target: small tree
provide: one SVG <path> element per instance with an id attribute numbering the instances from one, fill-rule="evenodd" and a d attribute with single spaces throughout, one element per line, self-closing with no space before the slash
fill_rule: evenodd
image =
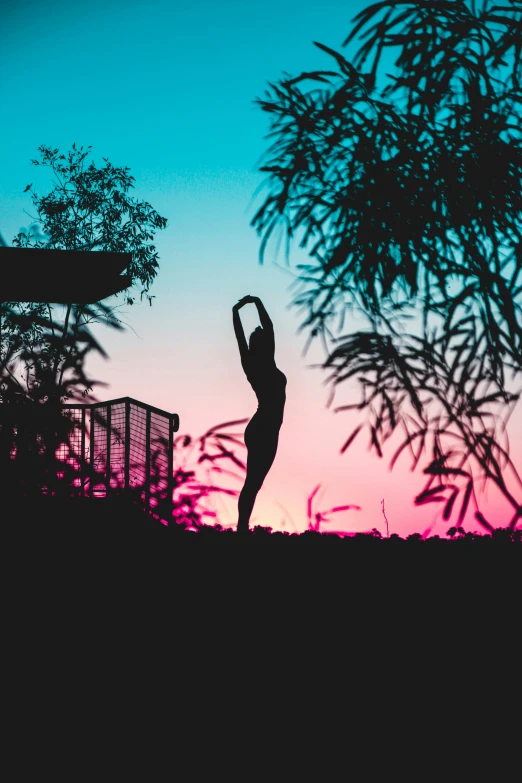
<path id="1" fill-rule="evenodd" d="M 270 116 L 271 139 L 267 165 L 269 194 L 252 221 L 261 237 L 261 261 L 269 237 L 278 229 L 310 251 L 311 263 L 298 266 L 300 290 L 293 303 L 308 312 L 302 327 L 324 340 L 332 391 L 351 376 L 358 379 L 362 391 L 360 403 L 336 408 L 369 408 L 370 445 L 381 458 L 383 443 L 401 426 L 407 435 L 392 462 L 409 446 L 415 468 L 431 439 L 431 460 L 425 471 L 430 479 L 415 503 L 445 502 L 444 518 L 448 520 L 463 489 L 457 524 L 461 524 L 475 490 L 476 468 L 484 481 L 493 481 L 513 509 L 512 528 L 522 515 L 522 502 L 507 489 L 504 477 L 507 467 L 519 478 L 510 459 L 501 414 L 506 419 L 520 394 L 508 388 L 507 372 L 518 379 L 522 370 L 522 126 L 522 11 L 519 0 L 508 0 L 502 5 L 472 0 L 386 1 L 371 4 L 358 15 L 345 45 L 359 35 L 364 40 L 351 63 L 338 52 L 317 43 L 335 62 L 336 70 L 308 72 L 279 80 L 258 103 Z M 370 328 L 351 335 L 342 335 L 345 311 L 356 308 L 364 314 Z M 381 56 L 387 46 L 398 52 L 394 71 L 382 82 Z M 421 334 L 407 334 L 405 321 L 421 314 Z M 340 450 L 348 448 L 363 427 L 361 423 Z M 476 519 L 489 526 L 477 508 Z"/>
<path id="2" fill-rule="evenodd" d="M 29 184 L 25 190 L 31 193 L 34 210 L 32 231 L 19 233 L 13 240 L 14 246 L 70 250 L 132 252 L 132 261 L 127 271 L 133 277 L 133 288 L 124 293 L 126 304 L 133 305 L 136 289 L 153 304 L 149 289 L 157 273 L 158 255 L 153 241 L 156 230 L 166 227 L 167 221 L 146 202 L 137 200 L 128 195 L 135 182 L 128 167 L 115 167 L 106 158 L 101 168 L 86 163 L 91 147 L 77 148 L 75 144 L 66 155 L 45 145 L 39 147 L 40 158 L 31 161 L 34 165 L 49 168 L 53 176 L 53 188 L 47 196 L 38 196 Z M 115 328 L 122 328 L 114 310 L 101 302 L 94 305 L 67 304 L 63 322 L 56 321 L 55 310 L 49 303 L 7 302 L 4 307 L 1 348 L 2 376 L 0 390 L 1 399 L 6 400 L 15 397 L 38 401 L 63 401 L 80 392 L 86 397 L 95 382 L 85 376 L 85 357 L 90 350 L 104 351 L 88 330 L 88 324 L 100 320 Z M 88 255 L 85 269 L 71 269 L 71 275 L 88 274 Z"/>

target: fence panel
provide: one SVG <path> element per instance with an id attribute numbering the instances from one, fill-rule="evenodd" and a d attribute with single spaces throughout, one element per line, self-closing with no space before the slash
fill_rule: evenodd
<path id="1" fill-rule="evenodd" d="M 12 464 L 16 462 L 17 474 L 22 477 L 22 484 L 32 470 L 32 480 L 38 491 L 47 494 L 85 495 L 103 497 L 127 492 L 133 501 L 167 523 L 172 517 L 173 432 L 179 430 L 179 417 L 128 397 L 94 404 L 63 404 L 59 411 L 59 424 L 55 418 L 43 427 L 44 406 L 0 405 L 0 456 Z M 38 463 L 44 466 L 39 473 L 34 466 Z M 38 421 L 33 420 L 35 411 L 38 415 Z"/>

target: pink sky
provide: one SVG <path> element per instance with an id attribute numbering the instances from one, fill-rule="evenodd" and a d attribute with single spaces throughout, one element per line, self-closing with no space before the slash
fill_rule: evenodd
<path id="1" fill-rule="evenodd" d="M 285 277 L 274 265 L 259 268 L 254 259 L 244 267 L 250 284 L 241 286 L 240 259 L 236 271 L 230 275 L 231 294 L 217 287 L 222 276 L 216 266 L 214 297 L 207 292 L 193 304 L 172 292 L 173 307 L 169 307 L 168 285 L 159 291 L 152 308 L 143 306 L 132 311 L 132 324 L 139 337 L 129 330 L 123 334 L 102 332 L 111 357 L 110 361 L 91 360 L 90 371 L 110 383 L 110 388 L 97 392 L 102 399 L 128 395 L 181 416 L 180 432 L 198 436 L 217 423 L 253 416 L 258 402 L 241 368 L 231 320 L 231 305 L 246 292 L 262 297 L 275 325 L 277 363 L 287 376 L 287 401 L 277 457 L 256 502 L 251 522 L 279 529 L 303 531 L 307 525 L 307 498 L 318 483 L 322 486 L 313 509 L 317 511 L 351 503 L 362 507 L 362 511 L 352 510 L 335 514 L 329 527 L 360 532 L 374 527 L 386 533 L 381 502 L 383 498 L 391 531 L 404 535 L 432 527 L 432 534 L 442 534 L 456 519 L 442 521 L 442 509 L 437 503 L 415 508 L 412 499 L 424 488 L 425 478 L 420 469 L 411 473 L 409 452 L 405 452 L 390 472 L 388 464 L 402 436 L 396 437 L 385 447 L 383 460 L 367 450 L 369 436 L 365 429 L 344 456 L 338 453 L 347 436 L 365 416 L 364 411 L 333 412 L 334 405 L 327 409 L 328 388 L 322 384 L 324 374 L 307 366 L 322 359 L 322 350 L 318 344 L 303 358 L 304 334 L 295 334 L 299 321 L 294 311 L 286 310 Z M 492 485 L 480 502 L 481 510 L 494 525 L 504 525 L 509 508 Z M 220 523 L 230 527 L 236 523 L 236 501 L 221 496 L 208 506 L 218 513 Z M 358 389 L 344 386 L 335 401 L 338 405 L 359 400 Z M 253 305 L 242 310 L 246 335 L 257 323 Z M 477 530 L 472 505 L 464 526 Z M 520 451 L 514 443 L 512 454 L 516 464 L 520 464 Z M 511 421 L 511 434 L 520 426 L 520 417 Z M 159 330 L 158 313 L 165 319 Z M 186 274 L 197 278 L 197 269 Z M 241 488 L 233 480 L 226 485 Z M 206 285 L 212 291 L 212 278 Z M 246 457 L 245 449 L 236 452 Z"/>

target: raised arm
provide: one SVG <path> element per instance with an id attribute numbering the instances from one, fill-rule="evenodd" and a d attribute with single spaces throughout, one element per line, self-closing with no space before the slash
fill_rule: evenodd
<path id="1" fill-rule="evenodd" d="M 268 331 L 273 331 L 273 325 L 271 320 L 260 298 L 258 297 L 252 297 L 253 302 L 256 306 L 262 327 Z"/>
<path id="2" fill-rule="evenodd" d="M 239 349 L 242 365 L 245 370 L 248 363 L 249 351 L 241 321 L 239 314 L 239 310 L 241 305 L 239 302 L 232 307 L 233 315 L 233 325 Z"/>
<path id="3" fill-rule="evenodd" d="M 252 301 L 256 306 L 258 313 L 261 325 L 269 337 L 271 341 L 272 349 L 272 354 L 275 350 L 275 341 L 273 325 L 271 320 L 260 298 L 258 297 L 252 297 Z"/>

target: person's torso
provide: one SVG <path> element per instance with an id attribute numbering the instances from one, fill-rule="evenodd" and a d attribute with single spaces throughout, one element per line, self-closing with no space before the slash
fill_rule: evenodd
<path id="1" fill-rule="evenodd" d="M 259 367 L 251 368 L 247 374 L 247 377 L 255 393 L 258 400 L 258 410 L 271 414 L 282 416 L 286 399 L 286 391 L 287 379 L 283 372 L 274 364 L 273 367 L 260 369 Z"/>

